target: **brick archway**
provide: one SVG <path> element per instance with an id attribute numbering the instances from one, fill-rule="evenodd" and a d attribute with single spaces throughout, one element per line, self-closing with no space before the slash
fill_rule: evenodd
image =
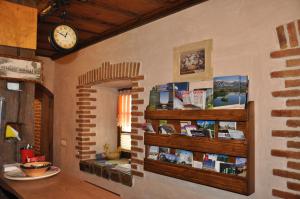
<path id="1" fill-rule="evenodd" d="M 95 158 L 96 151 L 94 149 L 96 142 L 95 138 L 96 134 L 95 130 L 96 124 L 94 122 L 97 116 L 96 112 L 97 102 L 96 94 L 98 90 L 91 87 L 94 85 L 112 81 L 127 80 L 132 80 L 132 123 L 131 142 L 132 146 L 131 151 L 131 160 L 132 174 L 138 176 L 143 177 L 143 158 L 144 154 L 143 132 L 141 129 L 144 114 L 142 110 L 144 102 L 144 100 L 140 98 L 145 89 L 139 85 L 144 80 L 144 76 L 140 74 L 140 63 L 136 62 L 126 62 L 114 64 L 110 64 L 109 62 L 104 62 L 101 67 L 91 70 L 79 76 L 78 79 L 77 93 L 76 95 L 77 99 L 76 106 L 76 150 L 77 152 L 76 157 L 81 160 L 91 159 Z"/>

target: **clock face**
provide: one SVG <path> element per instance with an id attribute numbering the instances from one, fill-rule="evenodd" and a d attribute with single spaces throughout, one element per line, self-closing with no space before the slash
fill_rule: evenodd
<path id="1" fill-rule="evenodd" d="M 58 47 L 63 49 L 68 50 L 74 48 L 77 42 L 77 35 L 73 28 L 69 27 L 71 26 L 63 25 L 58 25 L 53 31 L 52 36 L 55 43 Z"/>

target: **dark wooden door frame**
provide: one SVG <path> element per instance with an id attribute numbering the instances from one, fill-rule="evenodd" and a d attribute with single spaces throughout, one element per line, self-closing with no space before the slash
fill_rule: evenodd
<path id="1" fill-rule="evenodd" d="M 35 98 L 39 99 L 41 101 L 42 109 L 41 130 L 41 147 L 41 152 L 46 154 L 45 155 L 47 160 L 51 162 L 53 161 L 53 118 L 54 100 L 54 96 L 51 91 L 50 91 L 42 85 L 40 84 L 36 84 L 35 93 Z"/>

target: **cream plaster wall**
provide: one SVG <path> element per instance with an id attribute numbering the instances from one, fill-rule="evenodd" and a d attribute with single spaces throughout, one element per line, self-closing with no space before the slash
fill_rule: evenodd
<path id="1" fill-rule="evenodd" d="M 110 151 L 115 151 L 117 148 L 117 108 L 118 94 L 118 90 L 115 88 L 100 87 L 98 84 L 97 86 L 93 86 L 93 88 L 97 89 L 97 95 L 96 93 L 97 102 L 96 104 L 97 108 L 95 112 L 97 114 L 97 118 L 95 120 L 96 126 L 95 130 L 96 134 L 95 138 L 96 144 L 95 149 L 97 153 L 104 152 L 103 146 L 107 143 L 110 147 Z"/>
<path id="2" fill-rule="evenodd" d="M 42 61 L 43 71 L 43 80 L 44 86 L 50 90 L 52 92 L 54 92 L 54 80 L 55 66 L 55 62 L 53 62 L 50 58 L 42 57 L 37 57 L 37 59 Z"/>
<path id="3" fill-rule="evenodd" d="M 121 194 L 123 198 L 140 199 L 168 199 L 187 198 L 216 199 L 220 198 L 233 199 L 243 199 L 248 197 L 151 173 L 145 172 L 145 178 L 135 177 L 134 186 L 131 188 L 87 174 L 80 172 L 78 168 L 78 162 L 75 158 L 75 113 L 77 76 L 89 70 L 98 67 L 102 62 L 107 61 L 114 63 L 125 61 L 141 61 L 141 73 L 145 75 L 145 79 L 142 83 L 145 89 L 144 101 L 148 103 L 148 93 L 153 85 L 172 81 L 173 48 L 187 43 L 213 38 L 213 45 L 212 64 L 214 68 L 214 75 L 248 75 L 250 80 L 250 99 L 255 101 L 256 121 L 256 164 L 256 192 L 248 198 L 271 198 L 271 188 L 275 187 L 284 189 L 285 185 L 278 177 L 273 177 L 271 167 L 284 167 L 282 159 L 270 157 L 270 148 L 285 148 L 285 143 L 280 139 L 272 141 L 271 136 L 271 128 L 284 128 L 284 119 L 270 119 L 270 109 L 285 102 L 279 99 L 273 100 L 269 92 L 283 87 L 283 82 L 271 80 L 269 76 L 270 71 L 274 70 L 284 63 L 283 59 L 270 59 L 269 53 L 274 50 L 279 49 L 275 29 L 277 25 L 283 24 L 300 18 L 300 0 L 211 0 L 170 16 L 99 43 L 64 58 L 56 62 L 54 91 L 55 95 L 55 122 L 54 126 L 55 136 L 54 153 L 55 161 L 63 170 L 90 180 L 99 185 Z M 60 144 L 61 138 L 67 140 L 67 147 Z"/>

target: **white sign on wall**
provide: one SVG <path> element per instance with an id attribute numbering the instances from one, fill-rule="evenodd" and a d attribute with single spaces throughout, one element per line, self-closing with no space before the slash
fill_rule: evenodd
<path id="1" fill-rule="evenodd" d="M 28 80 L 42 81 L 42 63 L 39 61 L 27 60 L 0 56 L 0 77 L 11 78 L 19 79 Z"/>

